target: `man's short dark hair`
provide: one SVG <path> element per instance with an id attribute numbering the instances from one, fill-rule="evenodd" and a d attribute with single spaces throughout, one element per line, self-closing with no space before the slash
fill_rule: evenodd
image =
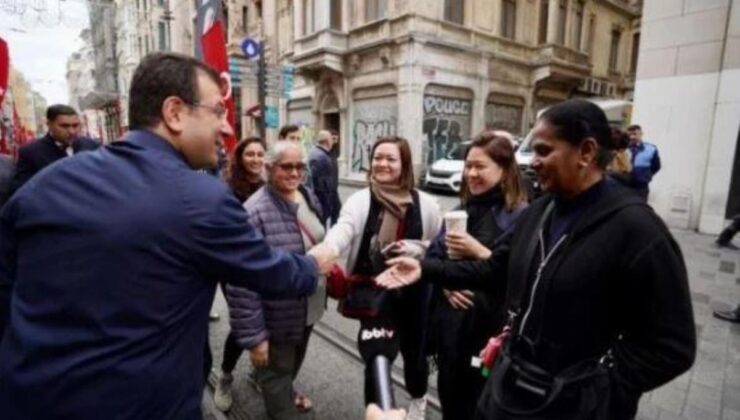
<path id="1" fill-rule="evenodd" d="M 283 125 L 279 131 L 279 139 L 283 139 L 287 137 L 288 134 L 293 132 L 300 131 L 300 128 L 296 125 L 285 125 L 284 127 Z"/>
<path id="2" fill-rule="evenodd" d="M 49 121 L 54 121 L 58 116 L 62 115 L 67 116 L 78 115 L 75 109 L 67 105 L 61 104 L 56 104 L 48 107 L 46 111 L 46 119 Z"/>
<path id="3" fill-rule="evenodd" d="M 163 103 L 168 97 L 175 96 L 181 98 L 186 104 L 193 104 L 198 100 L 197 83 L 198 72 L 202 72 L 217 84 L 221 86 L 221 81 L 217 72 L 205 64 L 192 57 L 174 53 L 151 53 L 144 57 L 136 69 L 132 78 L 129 95 L 129 129 L 151 128 L 161 121 Z"/>
<path id="4" fill-rule="evenodd" d="M 627 131 L 635 131 L 639 130 L 642 131 L 642 130 L 641 126 L 637 124 L 633 124 L 628 127 Z"/>

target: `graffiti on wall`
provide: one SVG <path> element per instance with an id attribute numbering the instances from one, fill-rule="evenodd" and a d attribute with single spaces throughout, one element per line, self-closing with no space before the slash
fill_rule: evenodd
<path id="1" fill-rule="evenodd" d="M 365 172 L 370 169 L 370 152 L 373 144 L 378 137 L 395 135 L 397 131 L 397 106 L 395 97 L 380 98 L 357 100 L 354 104 L 352 131 L 351 168 L 353 173 Z"/>
<path id="2" fill-rule="evenodd" d="M 495 129 L 501 129 L 517 135 L 521 134 L 522 128 L 522 121 L 523 107 L 521 106 L 493 103 L 488 103 L 486 106 L 485 120 L 486 124 L 486 128 Z"/>
<path id="3" fill-rule="evenodd" d="M 432 95 L 425 95 L 423 105 L 424 112 L 423 131 L 424 138 L 423 149 L 424 162 L 429 166 L 435 161 L 443 158 L 456 150 L 462 141 L 470 137 L 471 115 L 472 102 L 470 100 Z"/>

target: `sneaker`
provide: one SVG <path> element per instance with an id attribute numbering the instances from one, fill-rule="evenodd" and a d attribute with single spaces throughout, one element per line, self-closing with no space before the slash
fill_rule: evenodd
<path id="1" fill-rule="evenodd" d="M 233 403 L 232 387 L 233 379 L 233 375 L 229 373 L 223 372 L 222 373 L 218 380 L 214 394 L 214 403 L 217 409 L 223 412 L 225 412 L 229 410 Z"/>
<path id="2" fill-rule="evenodd" d="M 427 400 L 426 396 L 411 400 L 408 409 L 406 420 L 424 420 L 426 412 Z"/>

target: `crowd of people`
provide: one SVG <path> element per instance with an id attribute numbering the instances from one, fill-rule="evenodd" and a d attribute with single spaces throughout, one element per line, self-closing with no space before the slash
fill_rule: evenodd
<path id="1" fill-rule="evenodd" d="M 71 107 L 53 106 L 48 110 L 49 134 L 21 150 L 9 199 L 0 216 L 0 409 L 6 419 L 76 418 L 201 419 L 201 397 L 211 364 L 207 319 L 219 283 L 229 304 L 229 327 L 213 402 L 220 411 L 231 409 L 236 361 L 247 350 L 252 368 L 247 378 L 259 388 L 270 419 L 294 419 L 313 408 L 313 400 L 295 385 L 314 327 L 327 307 L 328 295 L 338 299 L 340 314 L 359 321 L 358 346 L 365 362 L 364 397 L 368 419 L 426 418 L 430 356 L 437 368 L 439 397 L 444 419 L 634 419 L 641 395 L 680 375 L 694 363 L 696 338 L 686 270 L 680 249 L 666 226 L 647 204 L 648 185 L 661 166 L 656 147 L 643 141 L 640 126 L 630 126 L 626 134 L 610 127 L 603 110 L 588 101 L 572 100 L 548 108 L 535 124 L 532 165 L 544 194 L 535 201 L 514 157 L 515 147 L 508 133 L 487 129 L 467 147 L 459 207 L 443 215 L 435 199 L 416 187 L 411 146 L 399 136 L 379 137 L 371 147 L 367 186 L 351 195 L 342 206 L 338 193 L 337 132 L 318 131 L 313 149 L 305 152 L 298 126 L 284 126 L 272 145 L 255 136 L 240 141 L 227 161 L 222 180 L 200 171 L 218 166 L 221 138 L 231 133 L 218 74 L 193 58 L 159 52 L 143 58 L 130 83 L 130 130 L 121 141 L 102 147 L 77 135 L 79 120 Z M 403 359 L 404 384 L 411 398 L 407 411 L 378 409 L 376 354 Z M 367 352 L 364 331 L 390 332 L 381 350 Z"/>

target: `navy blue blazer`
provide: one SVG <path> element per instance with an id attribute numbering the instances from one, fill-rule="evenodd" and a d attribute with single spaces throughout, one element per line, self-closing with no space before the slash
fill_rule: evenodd
<path id="1" fill-rule="evenodd" d="M 47 166 L 67 156 L 66 152 L 58 147 L 49 133 L 25 145 L 19 149 L 16 169 L 11 187 L 11 194 L 16 191 L 32 177 Z M 71 145 L 74 154 L 85 151 L 90 151 L 95 150 L 100 147 L 100 143 L 88 138 L 81 137 L 74 140 Z"/>
<path id="2" fill-rule="evenodd" d="M 316 288 L 316 260 L 272 249 L 247 222 L 246 211 L 222 181 L 190 169 L 181 154 L 162 138 L 147 131 L 132 131 L 121 141 L 91 152 L 64 159 L 38 174 L 11 198 L 0 216 L 0 415 L 4 419 L 200 419 L 203 384 L 204 349 L 206 345 L 209 312 L 218 280 L 249 288 L 268 298 L 289 298 L 309 294 Z"/>

